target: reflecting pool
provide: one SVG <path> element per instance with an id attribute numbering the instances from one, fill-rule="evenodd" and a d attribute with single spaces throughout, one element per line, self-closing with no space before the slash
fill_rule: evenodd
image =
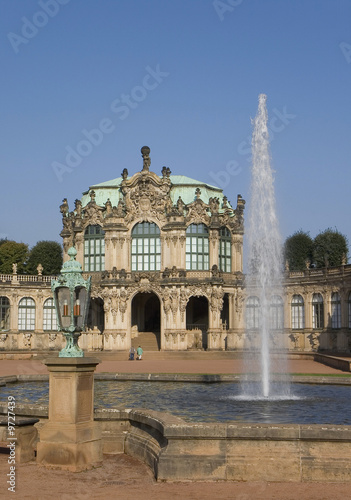
<path id="1" fill-rule="evenodd" d="M 171 413 L 189 421 L 218 422 L 284 423 L 307 424 L 324 424 L 351 425 L 351 386 L 293 384 L 293 398 L 280 400 L 256 399 L 243 399 L 240 395 L 240 385 L 235 383 L 205 383 L 129 381 L 95 381 L 95 408 L 144 408 Z M 22 382 L 0 387 L 0 401 L 7 401 L 7 395 L 15 396 L 17 404 L 26 403 L 48 405 L 48 382 Z"/>

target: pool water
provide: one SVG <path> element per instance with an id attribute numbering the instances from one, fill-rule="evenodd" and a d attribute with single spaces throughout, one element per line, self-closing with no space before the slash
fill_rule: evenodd
<path id="1" fill-rule="evenodd" d="M 247 399 L 240 397 L 240 385 L 235 383 L 205 383 L 126 381 L 109 381 L 95 381 L 95 408 L 143 408 L 171 413 L 189 421 L 220 422 L 282 423 L 351 425 L 351 386 L 292 384 L 292 398 L 283 400 Z M 48 382 L 22 382 L 0 387 L 0 401 L 7 401 L 8 396 L 15 396 L 17 403 L 48 404 Z"/>

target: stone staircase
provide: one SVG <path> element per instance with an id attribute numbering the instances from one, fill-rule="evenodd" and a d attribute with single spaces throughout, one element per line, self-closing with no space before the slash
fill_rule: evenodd
<path id="1" fill-rule="evenodd" d="M 159 349 L 157 338 L 156 334 L 153 332 L 139 332 L 139 333 L 138 337 L 133 338 L 132 341 L 132 346 L 136 349 L 139 345 L 142 347 L 143 351 L 158 351 Z"/>

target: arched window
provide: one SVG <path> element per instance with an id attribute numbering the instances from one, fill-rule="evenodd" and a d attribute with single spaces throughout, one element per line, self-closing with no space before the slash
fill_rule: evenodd
<path id="1" fill-rule="evenodd" d="M 312 304 L 312 328 L 315 329 L 319 329 L 324 328 L 324 309 L 323 298 L 321 294 L 319 293 L 315 293 L 314 295 L 313 293 Z"/>
<path id="2" fill-rule="evenodd" d="M 284 329 L 284 308 L 283 301 L 281 297 L 277 295 L 273 295 L 271 299 L 270 310 L 270 323 L 271 329 L 280 330 Z"/>
<path id="3" fill-rule="evenodd" d="M 227 227 L 222 227 L 219 231 L 219 269 L 223 272 L 231 272 L 231 234 Z"/>
<path id="4" fill-rule="evenodd" d="M 193 224 L 189 225 L 186 231 L 186 270 L 209 270 L 209 235 L 207 226 L 201 223 L 202 224 Z"/>
<path id="5" fill-rule="evenodd" d="M 246 328 L 249 329 L 255 329 L 259 328 L 259 315 L 260 303 L 258 297 L 254 296 L 247 298 L 246 304 L 246 308 L 245 312 L 246 316 Z"/>
<path id="6" fill-rule="evenodd" d="M 350 291 L 348 298 L 348 326 L 350 330 L 351 328 L 351 293 Z"/>
<path id="7" fill-rule="evenodd" d="M 304 329 L 305 325 L 305 320 L 304 301 L 303 297 L 300 295 L 293 295 L 291 305 L 291 315 L 292 329 Z"/>
<path id="8" fill-rule="evenodd" d="M 57 330 L 57 319 L 55 307 L 53 298 L 49 298 L 44 302 L 43 311 L 43 329 L 44 331 L 49 330 Z"/>
<path id="9" fill-rule="evenodd" d="M 341 327 L 341 302 L 340 295 L 338 292 L 334 292 L 331 296 L 331 325 L 333 329 L 340 329 Z"/>
<path id="10" fill-rule="evenodd" d="M 101 271 L 105 269 L 105 243 L 104 236 L 105 234 L 101 226 L 97 225 L 90 225 L 85 229 L 84 240 L 84 271 Z"/>
<path id="11" fill-rule="evenodd" d="M 20 300 L 18 308 L 18 330 L 35 330 L 35 314 L 36 310 L 35 307 L 35 303 L 33 299 L 29 297 L 25 297 Z"/>
<path id="12" fill-rule="evenodd" d="M 8 298 L 1 295 L 0 300 L 0 331 L 7 330 L 10 328 L 10 303 Z"/>
<path id="13" fill-rule="evenodd" d="M 131 257 L 132 261 L 131 266 L 132 271 L 153 271 L 160 270 L 161 266 L 161 253 L 160 230 L 156 224 L 151 222 L 143 222 L 135 225 L 132 230 L 132 242 Z"/>

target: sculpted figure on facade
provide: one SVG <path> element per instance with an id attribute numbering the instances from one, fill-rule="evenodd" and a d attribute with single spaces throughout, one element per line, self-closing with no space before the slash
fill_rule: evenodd
<path id="1" fill-rule="evenodd" d="M 188 301 L 188 293 L 185 287 L 183 285 L 180 290 L 179 301 L 179 308 L 181 315 L 181 320 L 184 321 L 184 319 L 186 308 Z"/>
<path id="2" fill-rule="evenodd" d="M 75 210 L 76 216 L 77 218 L 81 218 L 82 214 L 82 204 L 80 200 L 78 199 L 76 199 L 75 202 Z"/>
<path id="3" fill-rule="evenodd" d="M 239 321 L 240 320 L 243 310 L 243 304 L 245 299 L 245 295 L 242 289 L 236 289 L 234 293 L 234 297 L 235 311 L 238 316 Z"/>
<path id="4" fill-rule="evenodd" d="M 125 203 L 120 199 L 117 205 L 117 207 L 113 207 L 113 215 L 120 218 L 125 216 L 126 212 L 125 205 Z"/>
<path id="5" fill-rule="evenodd" d="M 214 316 L 222 310 L 223 306 L 223 299 L 224 293 L 222 289 L 222 287 L 214 287 L 212 291 L 210 299 L 210 306 Z"/>
<path id="6" fill-rule="evenodd" d="M 69 204 L 68 206 L 67 198 L 64 198 L 62 204 L 60 206 L 60 211 L 63 217 L 66 217 L 69 212 Z"/>
<path id="7" fill-rule="evenodd" d="M 170 293 L 171 308 L 173 315 L 174 319 L 177 312 L 179 306 L 179 302 L 178 291 L 176 288 L 173 288 Z"/>
<path id="8" fill-rule="evenodd" d="M 107 199 L 107 200 L 105 204 L 105 211 L 106 209 L 105 216 L 108 217 L 109 217 L 113 215 L 112 208 L 112 204 L 110 200 L 111 199 Z"/>
<path id="9" fill-rule="evenodd" d="M 178 214 L 182 216 L 184 215 L 184 208 L 185 204 L 182 199 L 181 196 L 179 196 L 177 202 L 177 206 Z"/>
<path id="10" fill-rule="evenodd" d="M 150 149 L 148 146 L 144 146 L 141 148 L 141 152 L 143 160 L 143 167 L 142 171 L 147 172 L 148 172 L 151 164 L 150 153 Z"/>
<path id="11" fill-rule="evenodd" d="M 163 305 L 166 316 L 167 316 L 171 308 L 171 301 L 170 292 L 169 288 L 165 287 L 163 293 Z"/>
<path id="12" fill-rule="evenodd" d="M 122 321 L 124 321 L 124 315 L 127 309 L 127 306 L 128 294 L 125 288 L 126 287 L 122 287 L 120 291 L 119 298 L 119 309 L 121 313 Z"/>
<path id="13" fill-rule="evenodd" d="M 217 214 L 218 214 L 219 208 L 219 199 L 216 197 L 211 197 L 209 200 L 209 207 L 212 215 Z"/>

